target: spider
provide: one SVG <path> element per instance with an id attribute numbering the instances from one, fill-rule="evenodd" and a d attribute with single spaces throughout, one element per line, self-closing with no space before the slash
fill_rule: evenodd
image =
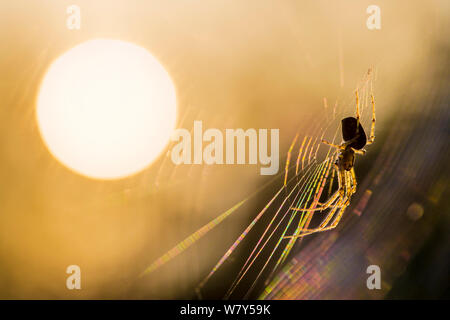
<path id="1" fill-rule="evenodd" d="M 356 154 L 364 155 L 366 151 L 364 147 L 373 143 L 375 139 L 375 106 L 373 94 L 371 94 L 372 116 L 372 121 L 369 141 L 360 122 L 359 102 L 358 91 L 356 91 L 356 118 L 352 117 L 343 118 L 341 122 L 343 142 L 339 145 L 334 144 L 324 140 L 321 142 L 337 149 L 338 153 L 337 159 L 334 166 L 338 180 L 338 190 L 324 203 L 314 209 L 290 208 L 296 211 L 322 211 L 330 208 L 329 212 L 318 227 L 313 229 L 303 229 L 300 234 L 284 238 L 299 238 L 313 233 L 326 231 L 335 228 L 340 221 L 346 208 L 350 203 L 351 196 L 356 192 L 357 183 L 354 168 Z M 335 217 L 331 223 L 330 222 L 334 215 Z"/>

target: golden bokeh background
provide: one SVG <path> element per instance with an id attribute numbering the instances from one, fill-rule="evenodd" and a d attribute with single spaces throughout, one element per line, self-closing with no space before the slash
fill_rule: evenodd
<path id="1" fill-rule="evenodd" d="M 165 156 L 137 176 L 114 181 L 100 181 L 80 176 L 65 168 L 52 157 L 41 140 L 35 120 L 35 102 L 40 82 L 51 62 L 64 52 L 80 43 L 93 38 L 109 38 L 132 42 L 147 49 L 165 66 L 176 86 L 179 112 L 179 126 L 190 129 L 194 120 L 202 120 L 204 128 L 280 128 L 280 172 L 284 155 L 295 133 L 313 134 L 312 118 L 319 123 L 325 120 L 323 97 L 333 104 L 339 97 L 353 104 L 353 91 L 369 67 L 376 67 L 377 133 L 381 138 L 396 112 L 396 103 L 404 87 L 424 74 L 434 58 L 431 53 L 448 44 L 449 1 L 314 1 L 230 1 L 226 0 L 132 1 L 92 1 L 17 0 L 1 2 L 0 7 L 0 198 L 0 298 L 180 298 L 185 289 L 195 284 L 215 261 L 223 237 L 234 238 L 233 226 L 242 226 L 253 212 L 251 205 L 224 230 L 208 239 L 210 245 L 199 252 L 194 249 L 156 278 L 136 280 L 137 276 L 150 263 L 185 237 L 249 194 L 269 178 L 260 176 L 258 166 L 175 166 Z M 82 290 L 67 290 L 65 269 L 70 264 L 80 265 L 82 272 Z M 74 3 L 81 8 L 81 30 L 68 30 L 66 8 Z M 381 8 L 381 30 L 368 30 L 366 8 L 374 3 Z M 136 281 L 142 281 L 139 290 L 134 291 Z"/>

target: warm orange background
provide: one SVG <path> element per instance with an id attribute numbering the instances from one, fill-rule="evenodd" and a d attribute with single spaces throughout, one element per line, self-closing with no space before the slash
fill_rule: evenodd
<path id="1" fill-rule="evenodd" d="M 390 118 L 396 111 L 396 102 L 405 85 L 424 74 L 424 67 L 443 44 L 448 45 L 448 1 L 316 1 L 229 1 L 225 0 L 131 1 L 43 1 L 13 0 L 0 3 L 0 298 L 124 298 L 130 296 L 136 276 L 151 262 L 195 230 L 248 195 L 266 179 L 255 166 L 174 167 L 167 158 L 161 159 L 139 175 L 112 182 L 96 181 L 74 174 L 56 161 L 45 148 L 35 124 L 34 104 L 40 81 L 52 60 L 80 42 L 97 37 L 122 39 L 145 47 L 159 59 L 173 78 L 177 89 L 180 126 L 190 128 L 194 119 L 202 120 L 205 128 L 280 128 L 280 171 L 288 145 L 296 132 L 313 134 L 312 116 L 319 122 L 324 121 L 323 102 L 325 96 L 331 105 L 339 98 L 349 102 L 348 110 L 352 110 L 354 88 L 370 66 L 376 67 L 377 133 L 381 138 Z M 224 237 L 235 238 L 231 227 L 208 239 L 210 246 L 200 252 L 192 250 L 157 279 L 147 280 L 145 294 L 138 297 L 161 298 L 179 297 L 179 290 L 200 280 L 195 272 L 205 273 L 216 260 L 211 257 Z M 82 291 L 68 291 L 65 286 L 65 268 L 71 264 L 80 265 L 82 272 Z M 67 30 L 66 25 L 66 6 L 77 3 L 81 9 L 81 30 Z M 371 3 L 381 7 L 381 30 L 370 31 L 366 28 L 367 8 Z M 253 212 L 249 207 L 233 224 L 241 227 Z"/>

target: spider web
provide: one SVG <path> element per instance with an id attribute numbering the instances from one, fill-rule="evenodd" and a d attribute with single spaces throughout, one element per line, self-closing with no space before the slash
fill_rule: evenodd
<path id="1" fill-rule="evenodd" d="M 280 184 L 278 189 L 240 234 L 219 260 L 198 285 L 196 289 L 197 296 L 201 299 L 203 290 L 217 272 L 258 224 L 264 223 L 262 217 L 270 216 L 270 222 L 263 226 L 263 232 L 257 236 L 257 243 L 253 245 L 237 275 L 233 275 L 232 284 L 224 295 L 225 298 L 250 298 L 255 291 L 263 289 L 262 298 L 266 297 L 274 285 L 270 283 L 289 258 L 291 253 L 298 250 L 303 238 L 293 237 L 288 239 L 284 237 L 299 235 L 302 230 L 312 227 L 316 221 L 315 216 L 325 215 L 326 211 L 319 214 L 305 210 L 295 210 L 291 208 L 310 209 L 316 208 L 319 201 L 325 201 L 335 190 L 335 172 L 332 167 L 337 155 L 337 151 L 321 143 L 322 138 L 334 143 L 339 143 L 340 131 L 340 119 L 347 116 L 355 116 L 355 95 L 346 93 L 345 99 L 339 99 L 330 107 L 327 98 L 323 98 L 323 110 L 326 116 L 325 124 L 315 123 L 311 134 L 296 134 L 286 154 L 284 170 L 246 197 L 187 237 L 148 266 L 139 276 L 142 277 L 150 274 L 178 256 L 192 246 L 231 215 L 239 213 L 239 209 L 248 201 L 259 194 L 266 188 L 275 184 Z M 373 90 L 373 81 L 377 76 L 370 69 L 356 88 L 360 97 L 360 106 L 361 122 L 364 127 L 370 127 L 371 111 L 368 107 L 370 103 L 370 95 Z M 241 287 L 239 292 L 245 292 L 244 296 L 237 296 L 237 287 Z"/>

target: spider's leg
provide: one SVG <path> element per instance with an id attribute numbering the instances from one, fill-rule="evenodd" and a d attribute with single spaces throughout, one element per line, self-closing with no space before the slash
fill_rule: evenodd
<path id="1" fill-rule="evenodd" d="M 346 201 L 345 192 L 346 194 L 346 184 L 347 184 L 345 176 L 345 171 L 339 171 L 338 174 L 339 190 L 335 193 L 339 195 L 338 202 L 333 208 L 326 216 L 320 225 L 320 226 L 314 229 L 305 229 L 301 231 L 302 233 L 298 235 L 294 236 L 287 236 L 283 238 L 295 238 L 302 237 L 309 234 L 322 231 L 331 220 L 335 213 L 336 213 L 337 209 L 341 208 Z M 342 210 L 342 209 L 338 211 L 340 212 Z"/>
<path id="2" fill-rule="evenodd" d="M 291 209 L 295 211 L 322 211 L 327 209 L 328 208 L 333 208 L 337 206 L 338 205 L 334 205 L 333 207 L 332 203 L 338 198 L 340 194 L 339 191 L 336 191 L 329 200 L 319 207 L 309 209 L 307 208 L 298 208 L 292 207 Z"/>
<path id="3" fill-rule="evenodd" d="M 335 213 L 336 213 L 337 209 L 341 209 L 338 211 L 341 212 L 344 207 L 340 206 L 335 206 L 327 215 L 320 225 L 319 227 L 312 229 L 305 229 L 301 230 L 301 233 L 295 236 L 286 236 L 283 238 L 298 238 L 314 233 L 323 231 L 327 229 L 326 225 L 330 222 Z M 342 203 L 344 199 L 339 199 L 339 203 Z"/>
<path id="4" fill-rule="evenodd" d="M 341 219 L 344 213 L 350 202 L 350 198 L 348 198 L 338 212 L 338 213 L 330 226 L 327 227 L 309 230 L 305 233 L 300 234 L 299 237 L 301 237 L 315 233 L 320 232 L 327 231 L 333 229 L 337 226 Z"/>
<path id="5" fill-rule="evenodd" d="M 358 134 L 359 127 L 358 125 L 356 136 L 351 139 L 347 141 L 346 141 L 340 145 L 340 149 L 344 149 L 349 145 L 356 141 L 357 141 L 357 140 L 360 136 L 359 132 Z"/>
<path id="6" fill-rule="evenodd" d="M 353 190 L 354 185 L 353 176 L 350 169 L 350 171 L 345 171 L 346 177 L 346 196 L 348 199 L 349 202 L 350 200 L 350 198 L 354 192 L 353 193 L 354 188 Z"/>
<path id="7" fill-rule="evenodd" d="M 356 118 L 357 122 L 356 127 L 356 135 L 358 135 L 360 119 L 359 101 L 359 97 L 358 90 L 355 91 L 356 99 Z"/>
<path id="8" fill-rule="evenodd" d="M 356 177 L 354 176 L 354 172 L 340 172 L 340 176 L 337 176 L 345 179 L 344 184 L 340 184 L 340 190 L 344 190 L 344 193 L 339 200 L 340 203 L 342 203 L 339 207 L 337 206 L 332 210 L 330 212 L 318 228 L 312 229 L 308 229 L 302 230 L 302 234 L 295 236 L 289 236 L 284 238 L 297 238 L 319 232 L 327 231 L 335 228 L 338 224 L 342 218 L 343 214 L 348 206 L 349 206 L 351 197 L 354 193 L 356 189 Z M 330 226 L 326 227 L 326 226 L 338 208 L 340 208 L 332 222 Z"/>
<path id="9" fill-rule="evenodd" d="M 285 167 L 285 172 L 284 185 L 286 188 L 287 183 L 288 173 L 291 156 L 292 150 L 296 142 L 298 137 L 298 132 L 292 142 L 287 154 L 287 157 Z"/>
<path id="10" fill-rule="evenodd" d="M 341 219 L 347 207 L 349 206 L 351 197 L 354 193 L 353 189 L 354 190 L 356 190 L 356 179 L 354 176 L 354 172 L 353 169 L 351 174 L 353 178 L 349 178 L 347 182 L 349 187 L 347 190 L 348 194 L 346 196 L 346 200 L 341 207 L 333 221 L 329 227 L 323 228 L 317 231 L 316 232 L 320 232 L 329 230 L 333 229 L 337 226 Z M 306 233 L 301 235 L 304 236 L 315 232 Z M 350 180 L 353 180 L 352 184 Z M 350 173 L 347 174 L 350 176 Z"/>
<path id="11" fill-rule="evenodd" d="M 352 185 L 351 193 L 354 194 L 356 192 L 357 182 L 355 172 L 353 167 L 351 170 L 351 171 Z"/>
<path id="12" fill-rule="evenodd" d="M 296 169 L 295 173 L 297 176 L 299 169 L 299 165 L 303 149 L 304 146 L 307 139 L 307 135 L 306 137 L 305 135 L 302 143 L 299 149 L 297 158 L 296 163 Z M 303 168 L 303 161 L 302 163 L 302 170 Z"/>
<path id="13" fill-rule="evenodd" d="M 346 208 L 349 206 L 351 197 L 355 192 L 356 190 L 356 179 L 353 168 L 350 172 L 346 172 L 347 177 L 346 180 L 346 200 L 343 204 L 330 226 L 323 229 L 319 231 L 324 231 L 332 229 L 336 227 L 340 221 Z"/>
<path id="14" fill-rule="evenodd" d="M 372 120 L 370 137 L 366 144 L 369 145 L 373 143 L 375 139 L 375 124 L 376 120 L 375 111 L 375 105 L 373 93 L 371 93 L 372 114 Z"/>
<path id="15" fill-rule="evenodd" d="M 295 211 L 322 211 L 327 209 L 328 208 L 333 208 L 337 205 L 333 206 L 332 205 L 339 196 L 340 194 L 339 190 L 335 192 L 326 202 L 315 208 L 310 209 L 304 208 L 298 208 L 292 207 L 291 209 Z M 336 165 L 333 169 L 333 176 L 335 172 L 339 170 L 337 168 Z"/>
<path id="16" fill-rule="evenodd" d="M 359 150 L 354 148 L 350 148 L 354 151 L 355 154 L 363 155 L 367 152 L 366 151 L 365 149 L 361 149 Z"/>
<path id="17" fill-rule="evenodd" d="M 344 149 L 344 147 L 340 145 L 337 145 L 327 141 L 327 140 L 322 139 L 321 142 L 332 147 L 339 149 Z"/>

